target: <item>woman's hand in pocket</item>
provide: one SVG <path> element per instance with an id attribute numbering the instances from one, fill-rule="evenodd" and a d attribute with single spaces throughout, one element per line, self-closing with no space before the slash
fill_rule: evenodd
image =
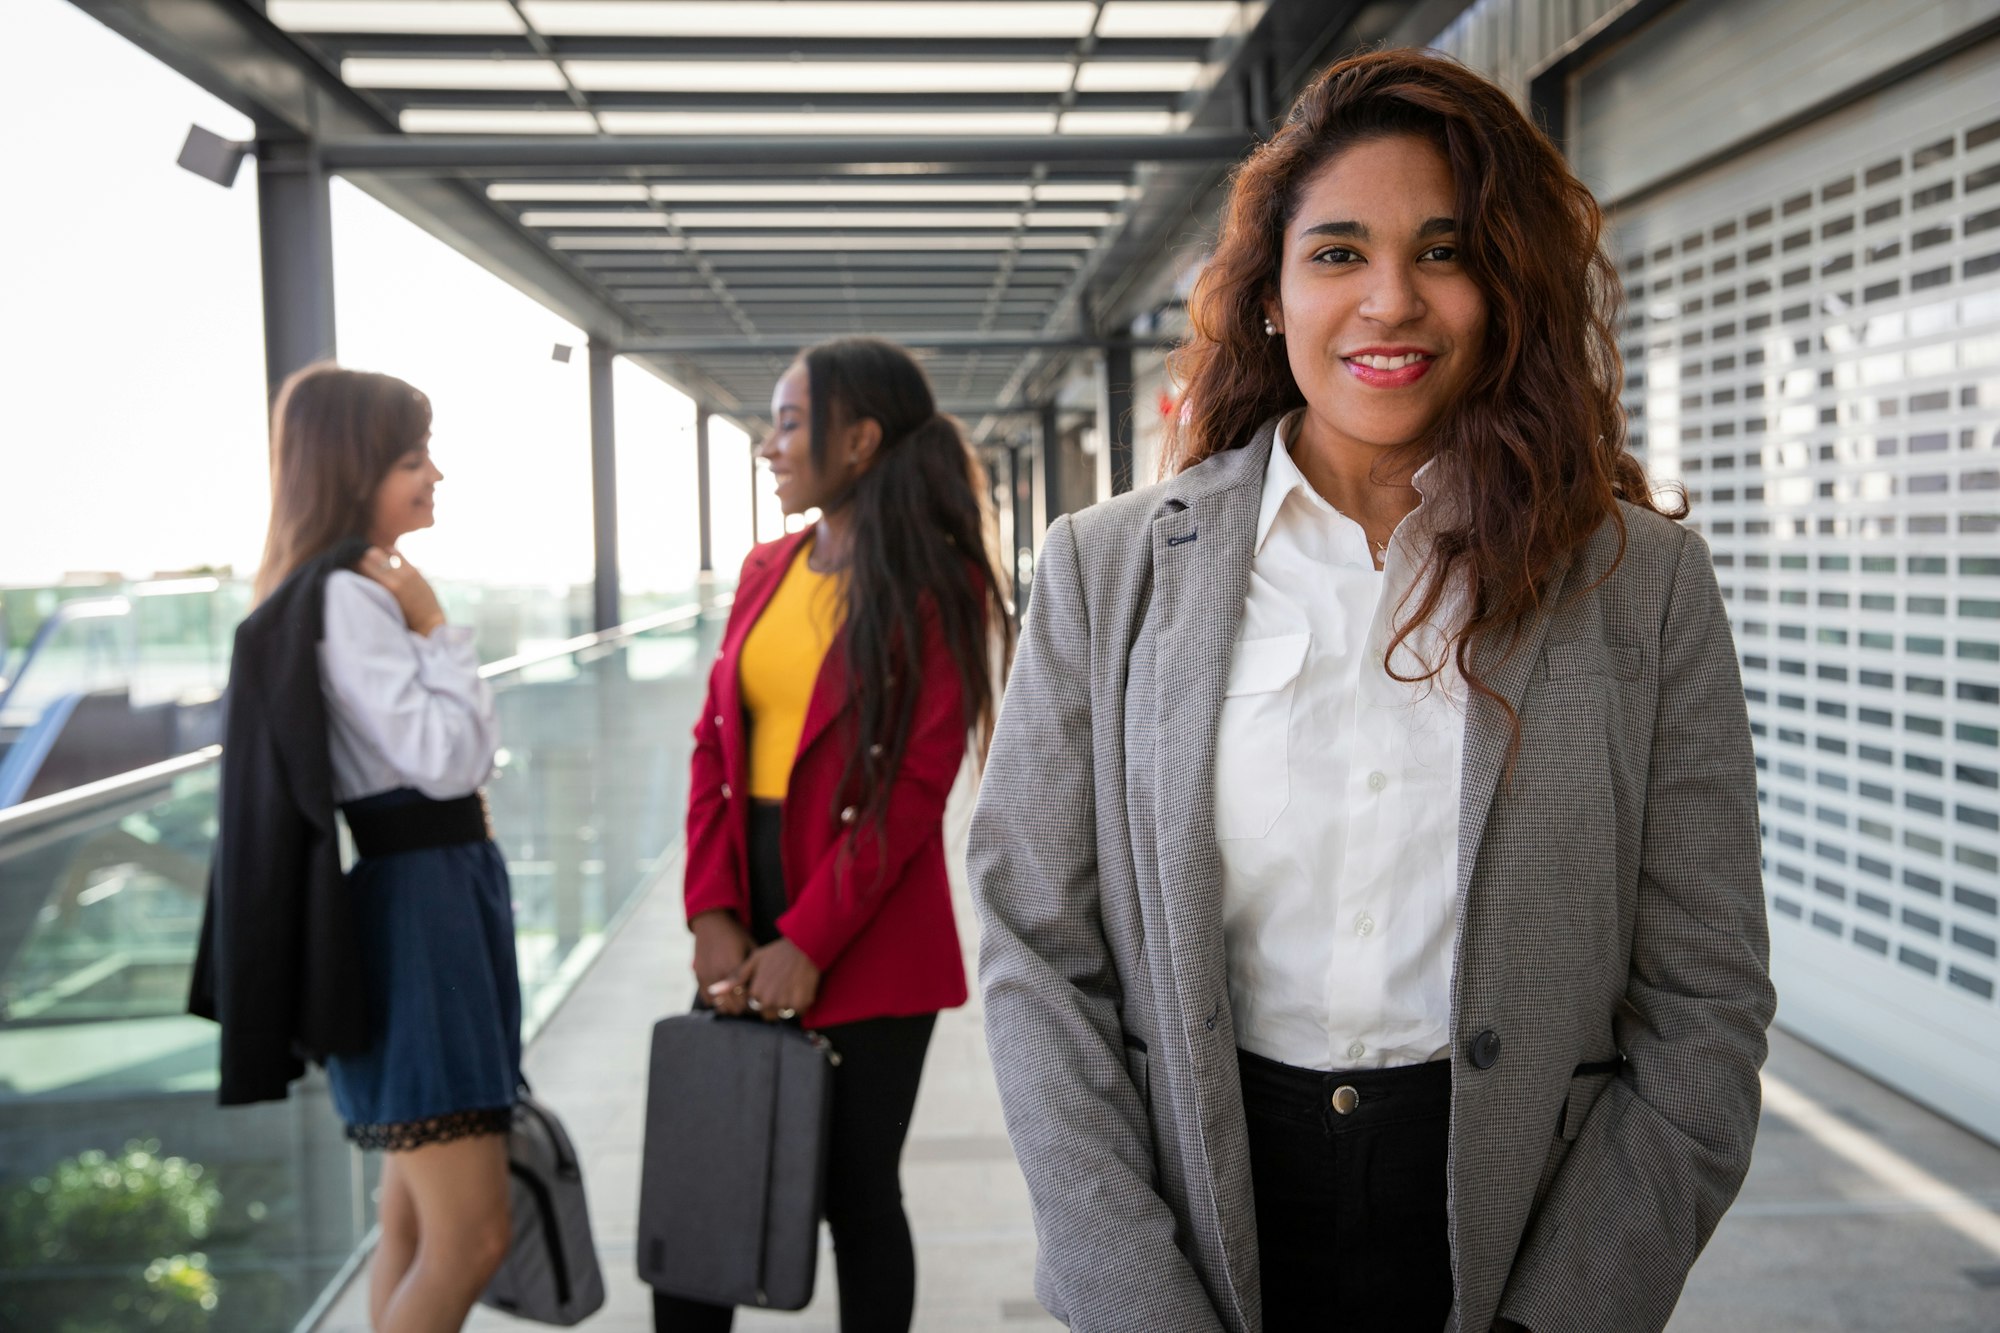
<path id="1" fill-rule="evenodd" d="M 710 1005 L 719 1012 L 733 1014 L 744 1013 L 748 992 L 734 981 L 734 975 L 752 951 L 753 939 L 734 914 L 724 910 L 714 910 L 698 914 L 690 925 L 696 939 L 693 966 L 698 985 Z"/>
<path id="2" fill-rule="evenodd" d="M 788 939 L 781 937 L 770 944 L 755 950 L 736 972 L 735 983 L 746 991 L 748 1008 L 768 1021 L 790 1020 L 809 1009 L 816 998 L 821 972 L 807 955 Z"/>

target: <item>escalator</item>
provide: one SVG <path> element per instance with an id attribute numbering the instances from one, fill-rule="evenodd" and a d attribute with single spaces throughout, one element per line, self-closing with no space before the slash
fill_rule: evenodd
<path id="1" fill-rule="evenodd" d="M 178 593 L 216 594 L 217 580 L 197 579 L 150 586 L 138 596 L 87 597 L 64 602 L 44 619 L 24 651 L 0 666 L 0 809 L 134 770 L 219 742 L 222 722 L 219 690 L 225 657 L 216 650 L 212 608 L 204 606 L 197 613 L 210 623 L 194 647 L 141 637 L 139 619 L 147 598 Z"/>

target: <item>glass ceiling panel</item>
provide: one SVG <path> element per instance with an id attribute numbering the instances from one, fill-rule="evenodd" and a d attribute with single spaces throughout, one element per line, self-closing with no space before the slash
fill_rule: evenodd
<path id="1" fill-rule="evenodd" d="M 670 235 L 654 236 L 617 236 L 557 235 L 550 238 L 550 244 L 557 250 L 617 250 L 628 251 L 651 250 L 680 250 L 686 247 L 682 238 Z"/>
<path id="2" fill-rule="evenodd" d="M 1180 113 L 1163 110 L 1067 111 L 1061 115 L 1060 132 L 1067 134 L 1164 134 L 1178 131 L 1185 123 L 1185 116 Z"/>
<path id="3" fill-rule="evenodd" d="M 950 212 L 892 211 L 717 211 L 674 212 L 673 222 L 684 229 L 820 228 L 825 229 L 856 228 L 1011 229 L 1021 226 L 1022 213 L 1007 211 Z"/>
<path id="4" fill-rule="evenodd" d="M 841 235 L 821 232 L 812 234 L 763 236 L 721 235 L 701 238 L 696 244 L 701 251 L 739 251 L 942 250 L 949 251 L 982 250 L 1003 251 L 1014 247 L 1015 239 L 1006 235 L 902 235 L 880 234 Z M 1057 240 L 1062 244 L 1049 248 L 1088 249 L 1092 243 L 1088 237 L 1022 237 L 1023 246 L 1032 241 Z"/>
<path id="5" fill-rule="evenodd" d="M 646 202 L 650 196 L 646 185 L 634 183 L 500 182 L 489 185 L 486 192 L 489 199 L 500 201 L 595 202 Z"/>
<path id="6" fill-rule="evenodd" d="M 1116 201 L 1137 198 L 1140 192 L 1136 187 L 1120 182 L 1044 182 L 1034 187 L 1035 198 L 1039 201 L 1049 202 L 1058 201 L 1067 202 Z"/>
<path id="7" fill-rule="evenodd" d="M 664 228 L 668 226 L 668 219 L 664 214 L 639 211 L 593 212 L 573 210 L 534 211 L 523 212 L 520 220 L 524 225 L 533 227 Z"/>
<path id="8" fill-rule="evenodd" d="M 506 0 L 266 0 L 266 16 L 279 27 L 294 32 L 413 33 L 511 35 L 526 31 L 519 15 Z"/>
<path id="9" fill-rule="evenodd" d="M 1117 219 L 1120 214 L 1104 211 L 1076 210 L 1042 210 L 1031 211 L 1025 219 L 1029 227 L 1041 227 L 1094 228 L 1108 225 Z"/>
<path id="10" fill-rule="evenodd" d="M 835 202 L 883 203 L 892 202 L 1027 202 L 1031 187 L 1027 182 L 973 183 L 882 181 L 769 183 L 747 182 L 719 182 L 655 183 L 651 188 L 652 198 L 668 203 Z M 1092 199 L 1108 197 L 1093 194 Z"/>
<path id="11" fill-rule="evenodd" d="M 340 78 L 351 87 L 397 89 L 472 89 L 561 91 L 565 86 L 561 70 L 554 62 L 541 60 L 349 58 L 341 61 Z"/>
<path id="12" fill-rule="evenodd" d="M 891 228 L 1009 230 L 1025 225 L 1047 228 L 1089 229 L 1107 225 L 1118 217 L 1114 213 L 1090 210 L 1040 211 L 1025 215 L 1011 211 L 958 212 L 823 210 L 802 211 L 730 210 L 678 211 L 670 215 L 636 210 L 606 212 L 562 209 L 524 211 L 520 221 L 530 227 L 663 228 L 670 224 L 686 230 L 721 229 L 804 229 Z"/>
<path id="13" fill-rule="evenodd" d="M 1097 6 L 1087 0 L 1047 0 L 1041 3 L 989 3 L 984 0 L 944 0 L 938 3 L 839 3 L 814 0 L 774 3 L 745 0 L 723 3 L 676 0 L 523 0 L 522 9 L 536 29 L 548 35 L 725 36 L 785 34 L 805 38 L 859 38 L 1080 37 L 1089 32 Z"/>
<path id="14" fill-rule="evenodd" d="M 1101 38 L 1214 38 L 1227 32 L 1241 22 L 1244 32 L 1253 26 L 1264 5 L 1237 3 L 1233 0 L 1108 0 L 1094 32 Z"/>
<path id="15" fill-rule="evenodd" d="M 1059 93 L 1069 88 L 1073 69 L 1067 61 L 986 62 L 960 61 L 712 61 L 572 60 L 564 66 L 579 88 L 592 91 L 855 93 Z M 1190 62 L 1153 62 L 1131 66 L 1140 72 L 1156 66 L 1200 68 Z M 1182 88 L 1185 83 L 1158 83 L 1164 75 L 1154 74 L 1154 81 L 1128 86 Z"/>
<path id="16" fill-rule="evenodd" d="M 766 135 L 857 134 L 912 135 L 1041 135 L 1054 130 L 1055 114 L 1044 112 L 878 112 L 638 111 L 608 110 L 598 113 L 607 132 L 618 134 Z"/>
<path id="17" fill-rule="evenodd" d="M 1196 61 L 1089 61 L 1081 65 L 1076 78 L 1075 88 L 1080 93 L 1161 91 L 1176 92 L 1192 89 L 1204 79 L 1205 65 Z"/>
<path id="18" fill-rule="evenodd" d="M 593 134 L 598 129 L 591 113 L 580 110 L 546 110 L 491 108 L 410 108 L 400 112 L 398 124 L 405 133 L 516 133 Z"/>

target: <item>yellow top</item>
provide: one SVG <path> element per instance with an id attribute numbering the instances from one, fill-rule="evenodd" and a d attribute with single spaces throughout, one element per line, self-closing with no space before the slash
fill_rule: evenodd
<path id="1" fill-rule="evenodd" d="M 756 800 L 782 800 L 786 791 L 821 665 L 846 615 L 837 577 L 813 571 L 807 562 L 814 545 L 809 538 L 800 548 L 777 589 L 745 639 L 739 662 L 741 692 L 749 723 L 749 795 Z"/>

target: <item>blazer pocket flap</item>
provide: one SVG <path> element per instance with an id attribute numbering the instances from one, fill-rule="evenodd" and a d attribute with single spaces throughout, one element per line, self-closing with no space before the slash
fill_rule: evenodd
<path id="1" fill-rule="evenodd" d="M 1225 697 L 1273 692 L 1292 682 L 1300 672 L 1311 638 L 1309 632 L 1263 638 L 1238 640 L 1225 689 Z"/>
<path id="2" fill-rule="evenodd" d="M 1542 659 L 1543 673 L 1548 676 L 1602 675 L 1607 673 L 1609 665 L 1603 644 L 1585 640 L 1551 642 L 1545 645 Z"/>

